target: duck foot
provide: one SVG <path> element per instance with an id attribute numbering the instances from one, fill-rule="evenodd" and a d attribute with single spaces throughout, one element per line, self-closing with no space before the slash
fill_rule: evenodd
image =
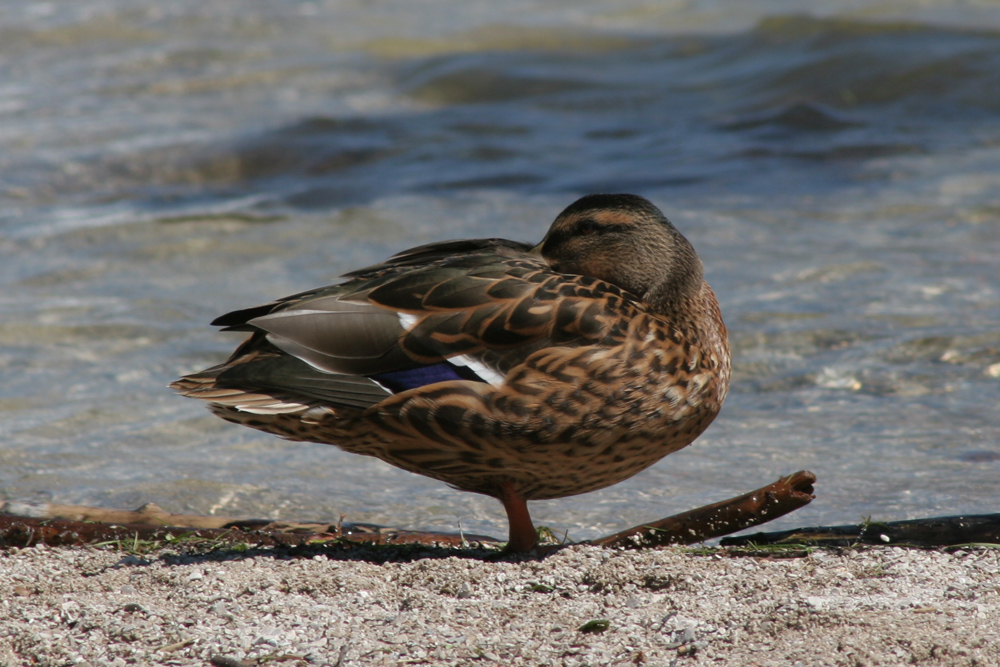
<path id="1" fill-rule="evenodd" d="M 529 514 L 525 499 L 518 494 L 511 483 L 505 481 L 501 486 L 500 499 L 503 504 L 508 517 L 509 531 L 509 538 L 504 553 L 529 553 L 538 546 L 538 537 Z"/>
<path id="2" fill-rule="evenodd" d="M 644 548 L 676 544 L 691 544 L 726 535 L 770 521 L 809 504 L 814 497 L 812 489 L 817 477 L 809 471 L 799 471 L 764 487 L 738 497 L 685 512 L 650 523 L 646 523 L 611 535 L 586 542 L 592 545 L 631 548 Z"/>

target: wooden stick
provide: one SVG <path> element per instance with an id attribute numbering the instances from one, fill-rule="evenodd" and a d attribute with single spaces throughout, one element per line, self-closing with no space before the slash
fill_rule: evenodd
<path id="1" fill-rule="evenodd" d="M 742 496 L 699 508 L 651 523 L 640 525 L 618 533 L 591 541 L 594 545 L 630 548 L 644 548 L 675 544 L 691 544 L 732 533 L 767 522 L 807 505 L 813 498 L 813 488 L 816 478 L 812 472 L 799 471 L 762 488 Z"/>
<path id="2" fill-rule="evenodd" d="M 220 529 L 236 526 L 243 527 L 268 525 L 268 520 L 248 520 L 226 517 L 174 514 L 168 512 L 154 503 L 148 503 L 135 510 L 125 510 L 40 502 L 11 501 L 6 503 L 0 503 L 0 512 L 16 516 L 49 519 L 61 519 L 69 521 L 96 522 L 111 524 L 142 524 L 152 527 L 161 526 Z"/>
<path id="3" fill-rule="evenodd" d="M 901 545 L 928 547 L 952 546 L 964 544 L 1000 544 L 1000 514 L 941 517 L 891 522 L 869 522 L 864 524 L 823 527 L 809 527 L 786 531 L 748 535 L 723 539 L 721 545 L 728 546 L 799 544 L 816 546 Z"/>
<path id="4" fill-rule="evenodd" d="M 326 533 L 330 531 L 330 524 L 323 522 L 279 522 L 262 519 L 249 519 L 226 516 L 212 516 L 177 514 L 170 513 L 153 503 L 148 503 L 135 510 L 125 510 L 43 502 L 10 501 L 0 504 L 0 513 L 24 517 L 110 524 L 139 524 L 150 528 L 163 527 L 181 527 L 201 529 L 225 529 L 238 528 L 246 530 L 264 530 L 268 531 Z"/>
<path id="5" fill-rule="evenodd" d="M 179 539 L 213 541 L 223 544 L 248 543 L 264 546 L 285 545 L 293 546 L 312 542 L 341 540 L 354 543 L 385 544 L 415 544 L 459 547 L 471 544 L 498 542 L 494 538 L 474 534 L 460 535 L 445 533 L 408 531 L 369 524 L 270 522 L 265 520 L 171 514 L 154 505 L 146 505 L 136 511 L 131 511 L 52 504 L 30 504 L 11 502 L 0 507 L 0 538 L 0 547 L 22 547 L 44 544 L 50 546 L 74 546 L 112 542 L 120 542 L 124 545 L 136 541 L 168 543 Z"/>
<path id="6" fill-rule="evenodd" d="M 355 543 L 384 544 L 415 544 L 459 547 L 474 543 L 486 544 L 500 542 L 489 536 L 408 531 L 369 524 L 274 522 L 264 520 L 172 514 L 153 504 L 148 504 L 135 511 L 130 511 L 46 503 L 37 504 L 9 502 L 0 507 L 0 537 L 0 547 L 42 544 L 57 546 L 136 541 L 167 542 L 180 538 L 209 540 L 224 543 L 252 543 L 260 545 L 296 545 L 310 542 L 340 540 Z M 751 493 L 587 542 L 595 545 L 633 548 L 654 547 L 669 544 L 689 544 L 728 534 L 772 520 L 809 503 L 815 478 L 812 473 L 801 471 Z"/>
<path id="7" fill-rule="evenodd" d="M 335 540 L 360 544 L 416 544 L 454 547 L 500 542 L 488 536 L 408 531 L 360 523 L 275 522 L 259 519 L 172 514 L 151 503 L 133 511 L 47 503 L 10 502 L 0 502 L 0 547 L 46 545 L 57 546 L 140 541 L 165 543 L 199 539 L 225 544 L 253 543 L 261 546 L 292 545 Z M 591 544 L 631 548 L 654 547 L 667 544 L 689 544 L 732 533 L 772 520 L 811 502 L 814 476 L 803 470 L 748 494 L 590 541 Z M 1000 514 L 971 515 L 826 527 L 811 527 L 722 539 L 722 546 L 801 544 L 821 546 L 896 545 L 935 547 L 977 543 L 1000 544 Z"/>
<path id="8" fill-rule="evenodd" d="M 459 535 L 443 533 L 406 531 L 354 524 L 345 524 L 345 533 L 298 533 L 274 531 L 231 529 L 195 529 L 184 527 L 153 527 L 143 524 L 109 524 L 51 519 L 30 518 L 0 515 L 0 547 L 25 547 L 43 544 L 50 546 L 77 546 L 119 542 L 124 546 L 136 541 L 168 543 L 199 540 L 224 544 L 252 544 L 262 546 L 284 545 L 293 546 L 316 542 L 341 540 L 352 543 L 390 545 L 417 544 L 431 546 L 459 547 L 496 542 L 494 538 L 476 535 Z"/>

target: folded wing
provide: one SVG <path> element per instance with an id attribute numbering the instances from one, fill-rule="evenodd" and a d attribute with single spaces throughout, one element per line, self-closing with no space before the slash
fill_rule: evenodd
<path id="1" fill-rule="evenodd" d="M 224 315 L 212 323 L 228 329 L 253 333 L 225 364 L 179 380 L 174 386 L 185 393 L 250 412 L 291 412 L 321 405 L 337 408 L 365 409 L 396 393 L 452 379 L 501 385 L 507 373 L 537 351 L 552 346 L 576 346 L 608 335 L 608 307 L 634 299 L 611 285 L 595 279 L 555 273 L 529 246 L 495 239 L 437 243 L 409 250 L 380 264 L 347 274 L 347 282 L 294 295 L 274 302 Z"/>

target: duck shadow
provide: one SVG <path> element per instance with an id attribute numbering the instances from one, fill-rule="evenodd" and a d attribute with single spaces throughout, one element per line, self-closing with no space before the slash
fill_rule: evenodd
<path id="1" fill-rule="evenodd" d="M 323 543 L 253 547 L 238 547 L 226 546 L 203 550 L 176 550 L 168 548 L 144 554 L 127 554 L 109 568 L 145 567 L 157 564 L 171 566 L 198 564 L 215 564 L 264 558 L 290 561 L 320 557 L 330 560 L 344 562 L 362 562 L 372 564 L 400 563 L 457 558 L 467 560 L 476 560 L 486 563 L 511 563 L 540 561 L 563 549 L 573 546 L 572 543 L 544 545 L 529 553 L 511 553 L 496 547 L 484 546 L 461 548 L 416 544 L 383 544 L 327 542 Z"/>

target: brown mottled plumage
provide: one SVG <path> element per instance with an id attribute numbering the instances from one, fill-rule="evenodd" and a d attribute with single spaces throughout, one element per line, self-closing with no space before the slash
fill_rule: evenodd
<path id="1" fill-rule="evenodd" d="M 172 386 L 183 394 L 209 401 L 211 409 L 222 418 L 292 439 L 333 444 L 504 502 L 510 522 L 510 550 L 529 551 L 537 542 L 525 501 L 575 495 L 618 483 L 692 442 L 714 420 L 726 395 L 731 370 L 727 335 L 713 291 L 703 279 L 701 263 L 691 245 L 649 201 L 634 195 L 590 195 L 564 209 L 538 247 L 499 239 L 439 242 L 405 251 L 377 265 L 349 273 L 344 282 L 226 315 L 212 323 L 252 334 L 224 364 L 177 380 Z"/>

